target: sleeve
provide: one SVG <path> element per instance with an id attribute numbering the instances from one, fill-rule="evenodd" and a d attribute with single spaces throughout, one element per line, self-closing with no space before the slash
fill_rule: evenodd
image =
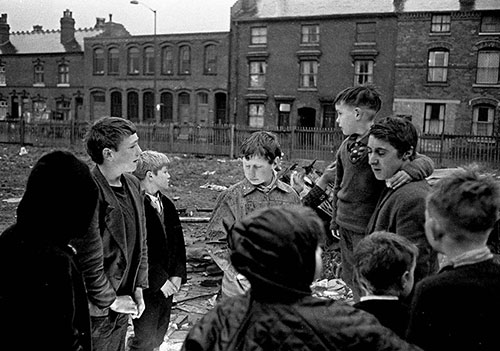
<path id="1" fill-rule="evenodd" d="M 402 169 L 404 171 L 414 180 L 422 180 L 428 177 L 433 173 L 434 169 L 434 163 L 432 159 L 425 155 L 417 153 L 416 157 L 413 161 L 406 164 Z"/>
<path id="2" fill-rule="evenodd" d="M 145 214 L 144 201 L 142 201 L 144 194 L 139 197 L 140 218 L 141 232 L 142 247 L 141 245 L 141 256 L 139 265 L 139 269 L 136 286 L 145 289 L 149 287 L 148 276 L 148 256 L 147 235 L 146 218 Z"/>
<path id="3" fill-rule="evenodd" d="M 99 217 L 100 207 L 98 203 L 90 228 L 84 237 L 75 240 L 71 242 L 72 246 L 76 249 L 77 253 L 76 258 L 79 268 L 83 274 L 87 290 L 87 295 L 90 302 L 94 305 L 102 309 L 110 306 L 116 298 L 116 293 L 113 288 L 104 271 L 103 252 L 103 246 L 99 230 Z"/>
<path id="4" fill-rule="evenodd" d="M 227 189 L 220 194 L 218 198 L 208 225 L 207 227 L 206 234 L 207 239 L 215 241 L 216 240 L 227 240 L 227 233 L 224 227 L 224 222 L 230 225 L 236 221 L 236 215 L 230 203 L 231 199 L 231 195 Z"/>
<path id="5" fill-rule="evenodd" d="M 315 184 L 314 186 L 302 199 L 302 204 L 305 206 L 312 207 L 310 208 L 316 209 L 322 202 L 326 200 L 328 196 L 327 195 L 325 191 Z"/>
<path id="6" fill-rule="evenodd" d="M 168 223 L 169 227 L 167 231 L 168 240 L 169 248 L 168 246 L 169 264 L 169 276 L 176 276 L 181 277 L 183 283 L 187 282 L 186 263 L 186 253 L 184 236 L 182 227 L 179 216 L 174 204 L 167 198 L 164 198 L 165 217 L 165 223 Z"/>
<path id="7" fill-rule="evenodd" d="M 428 310 L 426 305 L 422 287 L 422 284 L 418 283 L 411 301 L 409 323 L 406 335 L 406 339 L 410 342 L 418 344 L 425 348 L 426 344 L 426 341 L 432 342 L 431 336 L 434 332 L 433 324 L 429 317 L 432 315 L 432 310 Z"/>
<path id="8" fill-rule="evenodd" d="M 340 190 L 343 178 L 343 165 L 341 160 L 340 153 L 343 145 L 342 143 L 337 152 L 336 159 L 336 176 L 334 185 L 333 189 L 332 200 L 332 219 L 330 225 L 330 230 L 337 230 L 338 226 L 336 222 L 337 204 L 338 197 L 337 196 Z"/>

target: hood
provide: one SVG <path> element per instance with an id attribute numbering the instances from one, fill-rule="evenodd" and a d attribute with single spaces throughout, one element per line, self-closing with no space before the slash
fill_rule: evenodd
<path id="1" fill-rule="evenodd" d="M 66 151 L 53 151 L 41 157 L 34 166 L 28 178 L 25 191 L 17 210 L 17 220 L 16 225 L 19 235 L 23 236 L 23 240 L 63 244 L 67 244 L 71 239 L 79 237 L 86 233 L 91 222 L 97 202 L 98 191 L 88 166 L 81 160 L 71 153 Z"/>
<path id="2" fill-rule="evenodd" d="M 316 264 L 315 255 L 319 243 L 319 239 L 324 233 L 324 228 L 320 219 L 312 209 L 301 206 L 290 206 L 286 207 L 272 207 L 256 211 L 233 225 L 229 230 L 229 245 L 231 249 L 231 261 L 235 268 L 249 280 L 252 286 L 252 295 L 257 299 L 276 299 L 280 301 L 299 298 L 311 294 L 310 286 L 314 278 Z"/>

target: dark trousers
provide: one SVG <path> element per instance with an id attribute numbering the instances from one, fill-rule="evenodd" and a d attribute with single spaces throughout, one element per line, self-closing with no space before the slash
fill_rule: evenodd
<path id="1" fill-rule="evenodd" d="M 359 302 L 361 293 L 361 289 L 354 279 L 354 273 L 353 266 L 354 268 L 353 252 L 354 248 L 361 239 L 365 237 L 365 233 L 360 233 L 346 229 L 340 226 L 338 230 L 340 238 L 341 264 L 341 277 L 344 282 L 351 288 L 355 302 Z"/>
<path id="2" fill-rule="evenodd" d="M 92 349 L 95 351 L 125 351 L 126 336 L 128 325 L 129 315 L 109 311 L 109 315 L 101 317 L 91 317 L 92 331 Z"/>
<path id="3" fill-rule="evenodd" d="M 129 346 L 131 351 L 151 351 L 161 345 L 163 341 L 169 325 L 173 296 L 166 298 L 161 291 L 157 291 L 151 293 L 146 290 L 144 292 L 144 299 L 146 307 L 144 312 L 139 319 L 133 319 L 134 332 L 134 336 L 131 338 Z"/>

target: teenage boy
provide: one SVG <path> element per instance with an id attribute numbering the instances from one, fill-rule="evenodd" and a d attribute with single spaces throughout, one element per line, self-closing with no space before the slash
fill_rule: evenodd
<path id="1" fill-rule="evenodd" d="M 376 231 L 388 231 L 407 238 L 417 246 L 419 250 L 415 272 L 415 282 L 437 271 L 437 254 L 426 240 L 424 227 L 425 219 L 425 201 L 430 188 L 426 180 L 419 180 L 404 184 L 396 189 L 386 186 L 383 190 L 369 223 L 367 227 L 367 234 Z M 397 172 L 402 169 L 415 158 L 418 136 L 416 129 L 409 120 L 397 117 L 388 117 L 377 122 L 370 128 L 367 148 L 369 156 L 369 163 L 376 179 L 384 182 L 392 177 Z"/>
<path id="2" fill-rule="evenodd" d="M 141 152 L 135 125 L 128 120 L 116 117 L 103 117 L 92 124 L 85 138 L 87 151 L 95 165 L 91 172 L 99 189 L 99 195 L 94 222 L 85 238 L 75 243 L 79 261 L 85 277 L 87 287 L 92 326 L 93 350 L 124 350 L 129 316 L 136 318 L 141 316 L 145 307 L 142 290 L 147 287 L 147 256 L 146 233 L 143 200 L 138 179 L 129 173 L 135 171 Z"/>
<path id="3" fill-rule="evenodd" d="M 281 159 L 282 153 L 277 136 L 273 133 L 265 131 L 256 131 L 240 145 L 240 156 L 243 168 L 245 179 L 233 185 L 223 192 L 219 196 L 206 232 L 208 239 L 214 241 L 218 240 L 222 245 L 210 245 L 210 255 L 224 272 L 220 298 L 231 297 L 246 292 L 250 286 L 247 279 L 235 271 L 233 267 L 229 262 L 229 252 L 227 246 L 227 227 L 253 211 L 264 207 L 295 204 L 300 204 L 300 198 L 293 188 L 278 179 L 276 169 Z"/>
<path id="4" fill-rule="evenodd" d="M 163 341 L 169 325 L 173 295 L 179 291 L 181 284 L 187 281 L 186 270 L 186 254 L 184 238 L 181 224 L 178 213 L 174 204 L 165 194 L 168 190 L 170 178 L 169 167 L 170 159 L 163 153 L 148 150 L 141 153 L 137 168 L 133 174 L 140 180 L 141 188 L 145 193 L 144 203 L 146 218 L 148 254 L 148 271 L 149 288 L 144 290 L 144 297 L 146 308 L 141 318 L 133 319 L 134 335 L 130 341 L 130 350 L 151 351 L 160 347 Z"/>
<path id="5" fill-rule="evenodd" d="M 334 102 L 337 113 L 337 123 L 346 137 L 337 152 L 335 165 L 330 165 L 319 180 L 317 184 L 303 200 L 303 203 L 314 208 L 328 196 L 324 193 L 327 183 L 334 183 L 333 192 L 331 231 L 337 232 L 340 239 L 340 246 L 342 263 L 341 278 L 352 290 L 355 302 L 359 300 L 359 287 L 353 282 L 353 250 L 357 243 L 366 235 L 365 230 L 382 191 L 386 186 L 386 182 L 378 180 L 374 175 L 368 163 L 368 150 L 367 146 L 369 129 L 373 125 L 375 117 L 381 106 L 380 95 L 374 87 L 368 86 L 348 87 L 336 95 Z M 433 161 L 425 155 L 419 155 L 411 162 L 406 163 L 400 171 L 395 173 L 387 184 L 394 189 L 412 180 L 421 180 L 431 175 L 434 169 Z"/>
<path id="6" fill-rule="evenodd" d="M 500 206 L 500 184 L 490 176 L 482 175 L 476 169 L 468 168 L 459 170 L 438 182 L 427 199 L 426 220 L 425 225 L 427 238 L 434 249 L 445 256 L 445 262 L 438 274 L 424 279 L 416 285 L 411 305 L 408 338 L 426 350 L 499 350 L 497 319 L 500 313 L 500 264 L 497 256 L 494 257 L 487 245 L 487 240 L 499 216 Z"/>
<path id="7" fill-rule="evenodd" d="M 354 268 L 355 278 L 362 290 L 362 295 L 359 302 L 354 304 L 354 307 L 362 309 L 372 314 L 385 326 L 393 330 L 401 337 L 405 338 L 409 317 L 409 307 L 404 301 L 412 291 L 414 284 L 414 274 L 418 252 L 418 247 L 405 238 L 391 232 L 380 231 L 371 234 L 362 239 L 354 249 Z"/>

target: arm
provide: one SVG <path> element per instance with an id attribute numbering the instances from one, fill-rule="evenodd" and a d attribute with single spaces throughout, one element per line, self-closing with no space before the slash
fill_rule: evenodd
<path id="1" fill-rule="evenodd" d="M 310 207 L 314 209 L 318 206 L 324 201 L 328 198 L 328 196 L 325 191 L 329 184 L 334 184 L 336 175 L 336 164 L 335 162 L 330 165 L 326 167 L 322 175 L 317 181 L 314 186 L 302 199 L 303 205 Z"/>
<path id="2" fill-rule="evenodd" d="M 169 257 L 168 262 L 168 277 L 179 277 L 183 282 L 187 282 L 186 265 L 186 253 L 184 236 L 179 216 L 174 204 L 169 199 L 165 197 L 163 203 L 164 206 L 165 222 L 168 227 L 166 230 L 168 245 L 168 253 Z M 176 286 L 179 288 L 181 282 Z"/>
<path id="3" fill-rule="evenodd" d="M 333 189 L 332 212 L 332 219 L 330 225 L 330 230 L 337 230 L 338 226 L 336 222 L 337 202 L 337 195 L 340 190 L 343 177 L 343 167 L 340 156 L 340 152 L 342 145 L 337 152 L 336 161 L 336 174 L 335 181 Z"/>
<path id="4" fill-rule="evenodd" d="M 422 154 L 417 153 L 416 158 L 412 161 L 404 165 L 402 169 L 395 174 L 388 180 L 390 188 L 396 189 L 401 186 L 413 180 L 422 180 L 428 177 L 433 173 L 434 169 L 434 162 L 428 157 Z"/>

